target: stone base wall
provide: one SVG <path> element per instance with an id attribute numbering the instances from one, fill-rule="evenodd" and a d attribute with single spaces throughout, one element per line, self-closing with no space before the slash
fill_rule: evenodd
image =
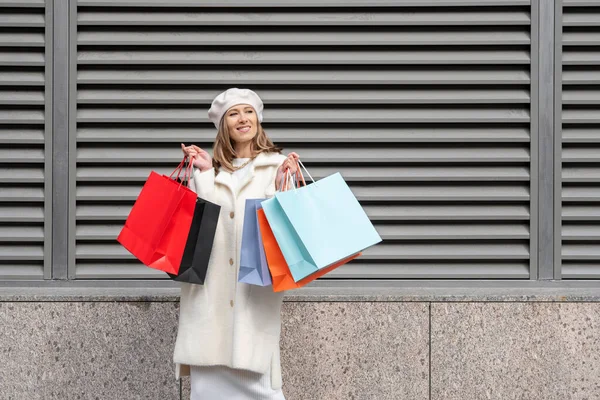
<path id="1" fill-rule="evenodd" d="M 286 301 L 283 308 L 282 351 L 284 391 L 287 400 L 332 400 L 336 399 L 411 400 L 527 399 L 554 400 L 600 398 L 600 302 L 300 302 Z M 175 381 L 172 355 L 177 325 L 178 301 L 121 302 L 83 301 L 42 302 L 2 301 L 0 309 L 0 399 L 115 399 L 189 399 L 189 379 Z"/>

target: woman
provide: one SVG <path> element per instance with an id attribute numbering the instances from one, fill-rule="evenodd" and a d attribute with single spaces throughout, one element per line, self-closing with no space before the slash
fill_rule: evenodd
<path id="1" fill-rule="evenodd" d="M 261 126 L 263 103 L 256 93 L 247 89 L 231 88 L 215 97 L 208 114 L 218 131 L 213 148 L 213 157 L 197 146 L 181 146 L 183 152 L 193 160 L 194 167 L 190 187 L 202 198 L 220 205 L 221 209 L 207 274 L 204 285 L 182 283 L 181 290 L 179 324 L 174 353 L 176 376 L 191 375 L 191 400 L 283 399 L 279 350 L 281 324 L 280 315 L 283 292 L 274 293 L 271 286 L 261 287 L 237 282 L 244 215 L 246 198 L 271 198 L 278 189 L 285 170 L 296 173 L 298 154 L 292 153 L 286 157 L 270 140 Z"/>

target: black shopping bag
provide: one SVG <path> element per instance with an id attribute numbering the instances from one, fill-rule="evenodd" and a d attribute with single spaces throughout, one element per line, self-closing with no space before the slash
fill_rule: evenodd
<path id="1" fill-rule="evenodd" d="M 205 280 L 211 254 L 218 221 L 220 210 L 220 206 L 198 197 L 197 200 L 191 225 L 178 274 L 168 274 L 172 280 L 203 285 Z"/>

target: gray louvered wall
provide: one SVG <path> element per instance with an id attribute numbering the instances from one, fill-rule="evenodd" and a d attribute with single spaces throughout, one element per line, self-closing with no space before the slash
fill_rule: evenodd
<path id="1" fill-rule="evenodd" d="M 365 252 L 362 258 L 329 274 L 326 278 L 529 278 L 532 248 L 530 203 L 532 199 L 530 91 L 530 1 L 331 1 L 312 2 L 249 1 L 226 5 L 220 2 L 80 1 L 77 13 L 77 78 L 76 151 L 76 219 L 70 239 L 73 247 L 71 276 L 78 278 L 161 278 L 165 275 L 142 266 L 114 241 L 150 169 L 169 173 L 181 158 L 179 142 L 194 143 L 209 149 L 216 133 L 205 113 L 213 97 L 230 86 L 249 87 L 259 92 L 266 105 L 264 126 L 269 135 L 287 151 L 297 151 L 316 178 L 341 170 L 385 241 Z"/>
<path id="2" fill-rule="evenodd" d="M 583 1 L 563 0 L 562 56 L 562 247 L 561 251 L 562 265 L 562 275 L 563 279 L 576 278 L 600 278 L 600 1 Z M 560 125 L 557 134 L 561 134 Z"/>
<path id="3" fill-rule="evenodd" d="M 51 116 L 49 110 L 51 73 L 49 69 L 51 60 L 51 46 L 46 39 L 51 37 L 51 20 L 47 22 L 45 1 L 29 1 L 15 2 L 0 1 L 0 280 L 23 279 L 41 279 L 50 277 L 50 207 L 51 203 L 50 188 L 51 173 L 50 162 Z"/>

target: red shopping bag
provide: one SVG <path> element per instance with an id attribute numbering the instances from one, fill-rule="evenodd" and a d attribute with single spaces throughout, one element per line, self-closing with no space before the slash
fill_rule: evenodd
<path id="1" fill-rule="evenodd" d="M 191 224 L 195 208 L 197 194 L 188 188 L 184 183 L 191 168 L 185 168 L 184 179 L 180 184 L 172 177 L 177 171 L 177 180 L 185 164 L 185 158 L 169 178 L 152 171 L 142 189 L 118 237 L 117 241 L 146 266 L 173 274 L 178 273 Z"/>

